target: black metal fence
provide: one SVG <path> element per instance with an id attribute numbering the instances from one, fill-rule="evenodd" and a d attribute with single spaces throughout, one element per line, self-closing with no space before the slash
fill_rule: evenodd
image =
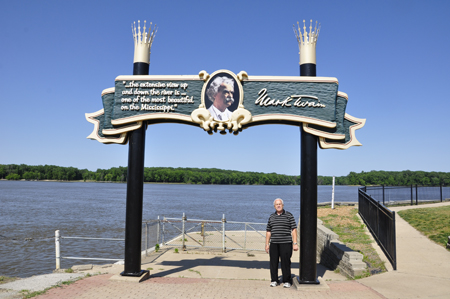
<path id="1" fill-rule="evenodd" d="M 396 248 L 395 212 L 390 210 L 371 197 L 370 195 L 365 192 L 366 187 L 363 187 L 358 190 L 358 210 L 359 214 L 372 234 L 374 238 L 383 251 L 395 270 L 397 269 Z"/>
<path id="2" fill-rule="evenodd" d="M 386 186 L 383 185 L 379 186 L 367 186 L 362 189 L 369 195 L 383 203 L 384 206 L 403 204 L 417 205 L 420 203 L 441 202 L 450 200 L 450 187 L 441 185 L 434 187 L 413 185 L 407 186 Z"/>

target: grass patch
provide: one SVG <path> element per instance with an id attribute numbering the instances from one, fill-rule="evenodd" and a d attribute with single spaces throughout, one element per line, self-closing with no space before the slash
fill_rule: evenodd
<path id="1" fill-rule="evenodd" d="M 448 237 L 450 234 L 450 206 L 443 206 L 436 208 L 421 208 L 399 211 L 398 214 L 406 221 L 412 226 L 436 243 L 444 247 L 445 248 L 447 243 Z"/>
<path id="2" fill-rule="evenodd" d="M 81 279 L 91 277 L 92 275 L 88 273 L 83 277 L 79 277 L 72 280 L 65 281 L 58 283 L 58 284 L 51 287 L 45 288 L 44 290 L 40 291 L 36 291 L 32 292 L 29 290 L 22 290 L 18 293 L 21 293 L 23 299 L 32 298 L 41 295 L 45 294 L 48 290 L 55 288 L 61 287 L 63 286 L 67 286 L 76 282 Z"/>
<path id="3" fill-rule="evenodd" d="M 387 202 L 386 205 L 388 208 L 391 207 L 397 207 L 408 206 L 412 206 L 411 202 L 410 201 L 407 201 L 403 202 L 398 202 L 391 204 Z M 413 203 L 414 207 L 415 206 L 419 205 L 423 205 L 435 203 L 439 203 L 442 201 L 438 200 L 426 200 L 418 201 L 416 205 L 416 201 L 414 198 Z M 446 199 L 445 201 L 447 201 Z"/>
<path id="4" fill-rule="evenodd" d="M 76 282 L 75 280 L 71 280 L 67 281 L 64 281 L 60 284 L 65 285 L 67 285 L 65 286 L 70 285 Z M 88 277 L 87 275 L 86 277 Z"/>
<path id="5" fill-rule="evenodd" d="M 18 279 L 19 278 L 14 277 L 2 276 L 0 276 L 0 284 L 2 284 L 12 282 Z"/>
<path id="6" fill-rule="evenodd" d="M 20 292 L 22 296 L 22 298 L 26 299 L 29 298 L 35 297 L 43 294 L 47 291 L 53 287 L 49 287 L 51 288 L 47 288 L 41 291 L 37 291 L 31 292 L 28 290 L 21 290 Z"/>
<path id="7" fill-rule="evenodd" d="M 353 250 L 362 254 L 363 256 L 363 261 L 368 265 L 368 270 L 365 274 L 357 278 L 362 278 L 387 271 L 383 261 L 382 261 L 373 247 L 371 238 L 365 232 L 364 225 L 357 216 L 358 209 L 353 206 L 338 206 L 333 209 L 330 206 L 318 207 L 318 217 L 323 221 L 323 225 L 338 234 L 340 241 Z"/>
<path id="8" fill-rule="evenodd" d="M 192 270 L 194 269 L 189 269 L 188 271 L 196 273 L 201 277 L 203 276 L 201 274 L 200 271 Z"/>

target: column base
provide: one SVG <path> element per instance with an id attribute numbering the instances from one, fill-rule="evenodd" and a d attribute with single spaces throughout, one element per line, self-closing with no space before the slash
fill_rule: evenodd
<path id="1" fill-rule="evenodd" d="M 129 272 L 127 273 L 124 271 L 119 274 L 122 276 L 139 277 L 143 275 L 145 273 L 149 273 L 149 271 L 147 270 L 139 270 L 141 271 L 134 273 L 136 272 Z"/>
<path id="2" fill-rule="evenodd" d="M 318 279 L 311 281 L 304 281 L 299 278 L 301 277 L 296 277 L 298 281 L 299 284 L 308 284 L 312 285 L 317 284 L 315 285 L 320 284 L 320 281 Z"/>
<path id="3" fill-rule="evenodd" d="M 293 280 L 293 287 L 298 290 L 304 290 L 309 289 L 313 290 L 322 289 L 329 289 L 329 287 L 327 283 L 320 277 L 319 276 L 318 280 L 306 283 L 300 281 L 299 277 L 295 277 Z"/>
<path id="4" fill-rule="evenodd" d="M 109 279 L 111 280 L 124 281 L 138 283 L 148 279 L 150 275 L 149 271 L 145 270 L 142 270 L 138 273 L 140 273 L 140 275 L 132 275 L 134 276 L 128 275 L 124 275 L 124 272 L 120 273 L 120 275 L 114 275 Z"/>

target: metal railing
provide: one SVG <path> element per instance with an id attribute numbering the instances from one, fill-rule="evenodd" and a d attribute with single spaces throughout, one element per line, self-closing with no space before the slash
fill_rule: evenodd
<path id="1" fill-rule="evenodd" d="M 124 259 L 122 258 L 115 259 L 107 258 L 101 258 L 79 257 L 62 257 L 61 255 L 61 251 L 60 240 L 63 239 L 69 239 L 88 240 L 92 240 L 115 241 L 123 241 L 126 239 L 112 238 L 104 238 L 82 237 L 75 237 L 61 236 L 60 231 L 56 229 L 55 234 L 55 252 L 56 266 L 56 270 L 60 269 L 61 267 L 61 259 L 84 260 L 108 261 L 121 261 Z"/>
<path id="2" fill-rule="evenodd" d="M 436 187 L 412 185 L 408 186 L 389 186 L 381 185 L 379 186 L 367 186 L 363 187 L 364 192 L 373 197 L 381 201 L 385 206 L 392 205 L 404 204 L 417 205 L 421 203 L 442 202 L 450 199 L 450 187 L 441 185 Z"/>
<path id="3" fill-rule="evenodd" d="M 266 223 L 255 223 L 247 222 L 227 221 L 224 214 L 221 220 L 188 219 L 184 213 L 181 218 L 173 218 L 163 217 L 161 220 L 158 215 L 158 220 L 145 222 L 145 234 L 144 249 L 146 253 L 153 251 L 156 244 L 163 246 L 174 246 L 179 247 L 185 251 L 187 247 L 208 248 L 220 249 L 224 252 L 233 249 L 238 249 L 264 251 L 266 227 Z M 154 240 L 152 243 L 147 240 Z"/>
<path id="4" fill-rule="evenodd" d="M 262 223 L 227 221 L 224 214 L 221 220 L 208 220 L 188 219 L 183 212 L 183 217 L 179 218 L 172 218 L 160 217 L 156 220 L 143 221 L 141 244 L 142 255 L 146 255 L 156 249 L 156 245 L 163 246 L 179 246 L 183 250 L 189 247 L 220 249 L 224 252 L 228 250 L 237 249 L 264 251 L 266 224 Z M 81 257 L 61 256 L 61 239 L 90 240 L 115 241 L 126 241 L 122 238 L 105 238 L 61 236 L 60 231 L 56 229 L 55 234 L 55 247 L 56 269 L 61 269 L 61 259 L 80 260 L 111 261 L 123 261 L 125 258 L 111 258 Z"/>
<path id="5" fill-rule="evenodd" d="M 395 214 L 395 213 L 387 208 L 378 201 L 377 201 L 365 192 L 365 187 L 358 189 L 358 212 L 361 217 L 376 241 L 383 251 L 395 270 L 397 269 L 396 246 Z"/>

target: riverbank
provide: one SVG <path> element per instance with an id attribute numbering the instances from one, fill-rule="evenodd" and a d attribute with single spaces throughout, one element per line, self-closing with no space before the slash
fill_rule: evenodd
<path id="1" fill-rule="evenodd" d="M 159 298 L 179 297 L 186 298 L 302 298 L 318 297 L 329 298 L 447 298 L 450 291 L 450 255 L 448 251 L 434 243 L 414 229 L 399 216 L 396 221 L 398 270 L 388 272 L 357 280 L 347 280 L 342 276 L 318 265 L 318 274 L 321 278 L 321 285 L 303 285 L 298 293 L 296 288 L 285 289 L 281 287 L 269 288 L 268 256 L 262 252 L 257 254 L 233 251 L 228 253 L 207 253 L 196 251 L 190 251 L 177 253 L 167 248 L 153 254 L 142 261 L 142 269 L 149 269 L 151 278 L 140 283 L 127 282 L 115 279 L 124 267 L 120 265 L 111 265 L 105 268 L 94 266 L 89 270 L 79 272 L 83 275 L 94 275 L 71 284 L 51 289 L 36 298 L 43 299 L 66 298 L 123 298 L 129 296 L 137 299 L 150 297 Z M 298 275 L 298 260 L 293 260 L 293 274 Z M 419 207 L 435 207 L 450 204 L 448 202 Z M 394 207 L 395 211 L 416 207 Z M 0 286 L 3 290 L 9 288 L 7 284 Z"/>

